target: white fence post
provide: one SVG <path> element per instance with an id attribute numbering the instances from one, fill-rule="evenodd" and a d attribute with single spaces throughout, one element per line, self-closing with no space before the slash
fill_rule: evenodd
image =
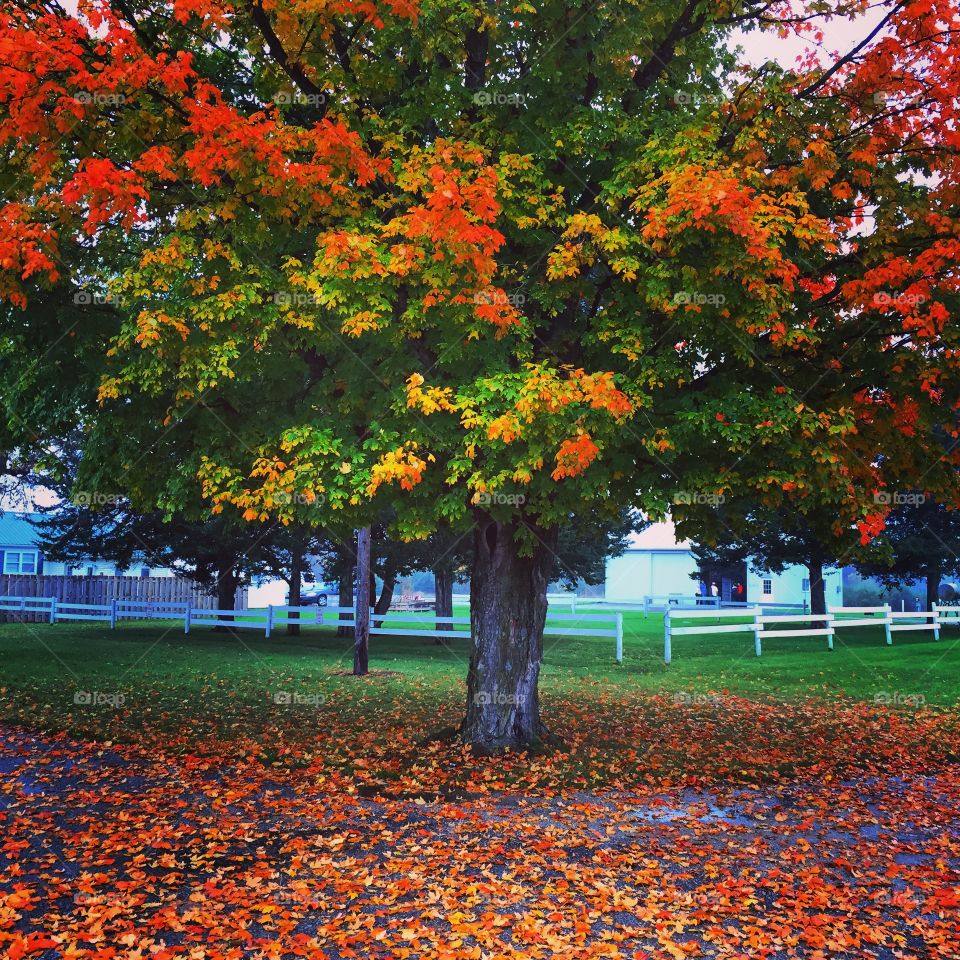
<path id="1" fill-rule="evenodd" d="M 619 665 L 623 660 L 623 616 L 621 612 L 616 612 L 616 661 Z"/>
<path id="2" fill-rule="evenodd" d="M 670 616 L 670 611 L 668 607 L 664 614 L 664 661 L 668 666 L 671 662 L 671 653 Z"/>
<path id="3" fill-rule="evenodd" d="M 932 608 L 932 620 L 934 641 L 940 641 L 940 628 L 941 624 L 939 610 L 938 606 L 935 603 Z"/>
<path id="4" fill-rule="evenodd" d="M 761 612 L 760 608 L 757 608 L 754 613 L 755 654 L 757 657 L 761 657 L 762 649 L 760 632 L 762 628 L 761 616 Z"/>
<path id="5" fill-rule="evenodd" d="M 267 639 L 271 637 L 273 622 L 273 617 L 274 613 L 272 604 L 267 604 L 267 612 L 265 630 L 265 636 Z"/>
<path id="6" fill-rule="evenodd" d="M 49 623 L 53 625 L 56 621 L 57 603 L 57 598 L 52 596 L 51 601 Z"/>
<path id="7" fill-rule="evenodd" d="M 192 614 L 192 609 L 189 600 L 186 605 L 184 620 L 184 633 L 188 634 L 191 628 Z"/>
<path id="8" fill-rule="evenodd" d="M 889 603 L 885 603 L 883 607 L 884 624 L 885 634 L 885 641 L 887 645 L 892 645 L 892 630 L 891 632 L 892 619 L 891 615 L 892 609 Z"/>
<path id="9" fill-rule="evenodd" d="M 115 630 L 117 623 L 117 613 L 118 603 L 116 598 L 111 599 L 110 618 L 110 624 L 111 630 Z"/>

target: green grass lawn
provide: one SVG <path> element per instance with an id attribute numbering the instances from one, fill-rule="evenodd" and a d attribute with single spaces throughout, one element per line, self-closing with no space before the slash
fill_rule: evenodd
<path id="1" fill-rule="evenodd" d="M 371 669 L 380 673 L 376 689 L 359 687 L 347 674 L 351 665 L 350 641 L 336 637 L 333 627 L 308 627 L 300 637 L 288 637 L 281 626 L 269 641 L 256 629 L 223 634 L 198 626 L 185 636 L 179 623 L 122 623 L 114 633 L 101 624 L 71 623 L 50 624 L 0 624 L 0 720 L 82 732 L 90 714 L 75 710 L 76 691 L 119 693 L 134 700 L 163 706 L 168 716 L 159 718 L 175 728 L 178 715 L 214 698 L 219 715 L 242 717 L 244 704 L 281 690 L 350 691 L 350 701 L 362 712 L 365 697 L 403 697 L 415 688 L 418 696 L 450 697 L 462 688 L 470 650 L 466 638 L 442 647 L 422 638 L 373 636 L 371 643 Z M 960 699 L 960 632 L 946 630 L 938 643 L 927 633 L 897 633 L 892 648 L 885 645 L 881 628 L 854 628 L 838 633 L 832 653 L 820 637 L 766 640 L 762 657 L 756 658 L 750 634 L 674 637 L 672 665 L 664 666 L 662 616 L 624 613 L 624 664 L 614 663 L 614 641 L 609 638 L 546 638 L 542 686 L 545 695 L 572 696 L 581 687 L 600 687 L 620 693 L 720 692 L 785 698 L 846 696 L 867 702 L 895 694 L 916 698 L 932 706 L 953 707 Z"/>

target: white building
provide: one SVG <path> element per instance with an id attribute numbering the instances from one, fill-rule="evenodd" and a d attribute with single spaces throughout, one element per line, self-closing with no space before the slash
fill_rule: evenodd
<path id="1" fill-rule="evenodd" d="M 672 521 L 652 524 L 640 532 L 631 535 L 629 547 L 622 556 L 607 559 L 604 596 L 608 601 L 640 602 L 645 595 L 662 599 L 672 595 L 689 597 L 714 592 L 713 583 L 704 583 L 689 541 L 678 541 Z M 724 600 L 736 599 L 759 603 L 810 604 L 810 588 L 808 572 L 803 566 L 790 566 L 780 574 L 756 571 L 747 563 L 741 592 L 737 590 L 738 584 L 727 578 L 716 584 L 716 590 Z M 827 605 L 842 604 L 842 578 L 840 569 L 824 569 L 824 579 Z"/>

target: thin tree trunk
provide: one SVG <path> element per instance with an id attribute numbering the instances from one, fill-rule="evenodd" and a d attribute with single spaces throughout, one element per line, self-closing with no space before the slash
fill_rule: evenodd
<path id="1" fill-rule="evenodd" d="M 444 567 L 434 568 L 435 596 L 435 614 L 437 618 L 453 616 L 453 571 Z M 447 631 L 453 628 L 453 624 L 436 622 L 437 631 Z M 435 639 L 435 644 L 440 645 L 446 644 L 449 638 L 440 636 Z"/>
<path id="2" fill-rule="evenodd" d="M 355 565 L 351 562 L 348 567 L 341 575 L 338 582 L 338 605 L 342 608 L 354 608 L 354 587 Z M 338 637 L 353 637 L 354 632 L 352 627 L 348 625 L 339 625 L 337 631 Z M 338 620 L 351 620 L 351 614 L 343 612 L 338 615 Z"/>
<path id="3" fill-rule="evenodd" d="M 358 586 L 355 610 L 354 660 L 353 673 L 358 676 L 368 674 L 368 654 L 370 619 L 370 611 L 367 590 L 362 587 L 369 582 L 371 563 L 371 530 L 368 526 L 358 530 L 357 543 L 357 566 Z"/>
<path id="4" fill-rule="evenodd" d="M 393 600 L 397 579 L 397 571 L 389 564 L 383 573 L 383 583 L 379 597 L 373 605 L 374 613 L 382 615 L 387 613 Z M 382 620 L 374 620 L 374 626 L 379 628 L 383 622 Z"/>
<path id="5" fill-rule="evenodd" d="M 535 530 L 531 556 L 520 557 L 516 526 L 482 515 L 475 534 L 471 582 L 471 617 L 472 647 L 468 678 L 466 713 L 461 729 L 461 737 L 479 753 L 497 753 L 507 749 L 524 749 L 543 741 L 548 735 L 539 715 L 538 682 L 543 650 L 543 632 L 547 610 L 547 588 L 556 531 Z"/>
<path id="6" fill-rule="evenodd" d="M 810 586 L 811 614 L 826 614 L 826 609 L 825 583 L 823 577 L 823 563 L 818 557 L 809 561 L 807 566 Z"/>
<path id="7" fill-rule="evenodd" d="M 239 581 L 234 569 L 235 559 L 232 555 L 222 555 L 218 560 L 216 578 L 216 585 L 217 607 L 222 610 L 234 610 L 236 603 L 236 593 Z M 225 632 L 232 629 L 225 623 L 214 627 L 215 632 Z M 220 617 L 226 621 L 232 621 L 233 617 Z"/>
<path id="8" fill-rule="evenodd" d="M 301 598 L 304 551 L 299 548 L 294 548 L 292 552 L 289 585 L 289 595 L 288 602 L 290 606 L 296 607 L 300 606 Z M 289 622 L 287 626 L 287 634 L 295 636 L 300 635 L 300 624 L 295 622 Z"/>
<path id="9" fill-rule="evenodd" d="M 939 593 L 942 577 L 942 566 L 937 562 L 933 561 L 927 566 L 926 575 L 926 597 L 927 601 L 926 608 L 928 611 L 932 610 L 934 605 L 939 603 Z"/>

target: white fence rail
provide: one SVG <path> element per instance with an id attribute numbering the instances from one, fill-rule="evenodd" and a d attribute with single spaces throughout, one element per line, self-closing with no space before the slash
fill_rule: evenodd
<path id="1" fill-rule="evenodd" d="M 197 608 L 185 603 L 112 600 L 104 604 L 65 603 L 54 598 L 19 597 L 0 597 L 0 613 L 43 613 L 51 624 L 65 620 L 109 623 L 113 630 L 120 619 L 182 619 L 185 634 L 196 626 L 221 626 L 230 628 L 263 630 L 266 637 L 270 637 L 275 626 L 283 624 L 327 624 L 352 628 L 356 624 L 354 607 L 327 606 L 323 607 L 268 606 L 263 609 L 223 609 Z M 431 613 L 389 611 L 378 615 L 370 609 L 371 635 L 380 635 L 470 639 L 470 617 L 438 617 Z M 548 609 L 544 636 L 581 637 L 601 637 L 615 639 L 615 661 L 623 662 L 623 613 L 559 613 Z"/>
<path id="2" fill-rule="evenodd" d="M 885 640 L 888 645 L 892 644 L 892 611 L 889 603 L 881 606 L 841 607 L 829 606 L 827 611 L 835 616 L 834 625 L 835 629 L 868 626 L 873 627 L 881 625 L 884 629 Z"/>
<path id="3" fill-rule="evenodd" d="M 935 640 L 939 640 L 941 626 L 945 623 L 960 626 L 960 608 L 934 606 L 931 611 L 892 611 L 889 605 L 872 607 L 829 607 L 826 614 L 797 613 L 775 614 L 758 607 L 746 610 L 726 609 L 666 609 L 664 616 L 664 661 L 669 664 L 672 658 L 672 637 L 680 635 L 713 635 L 729 633 L 750 633 L 754 635 L 756 656 L 761 656 L 763 640 L 796 637 L 822 637 L 831 651 L 834 647 L 834 638 L 838 630 L 862 626 L 883 627 L 886 644 L 892 644 L 892 634 L 896 632 L 931 631 Z M 677 625 L 676 620 L 707 620 L 716 621 L 712 623 Z M 738 618 L 739 622 L 723 623 Z"/>
<path id="4" fill-rule="evenodd" d="M 953 606 L 933 605 L 932 610 L 938 614 L 938 621 L 941 627 L 954 626 L 960 626 L 960 606 Z"/>

